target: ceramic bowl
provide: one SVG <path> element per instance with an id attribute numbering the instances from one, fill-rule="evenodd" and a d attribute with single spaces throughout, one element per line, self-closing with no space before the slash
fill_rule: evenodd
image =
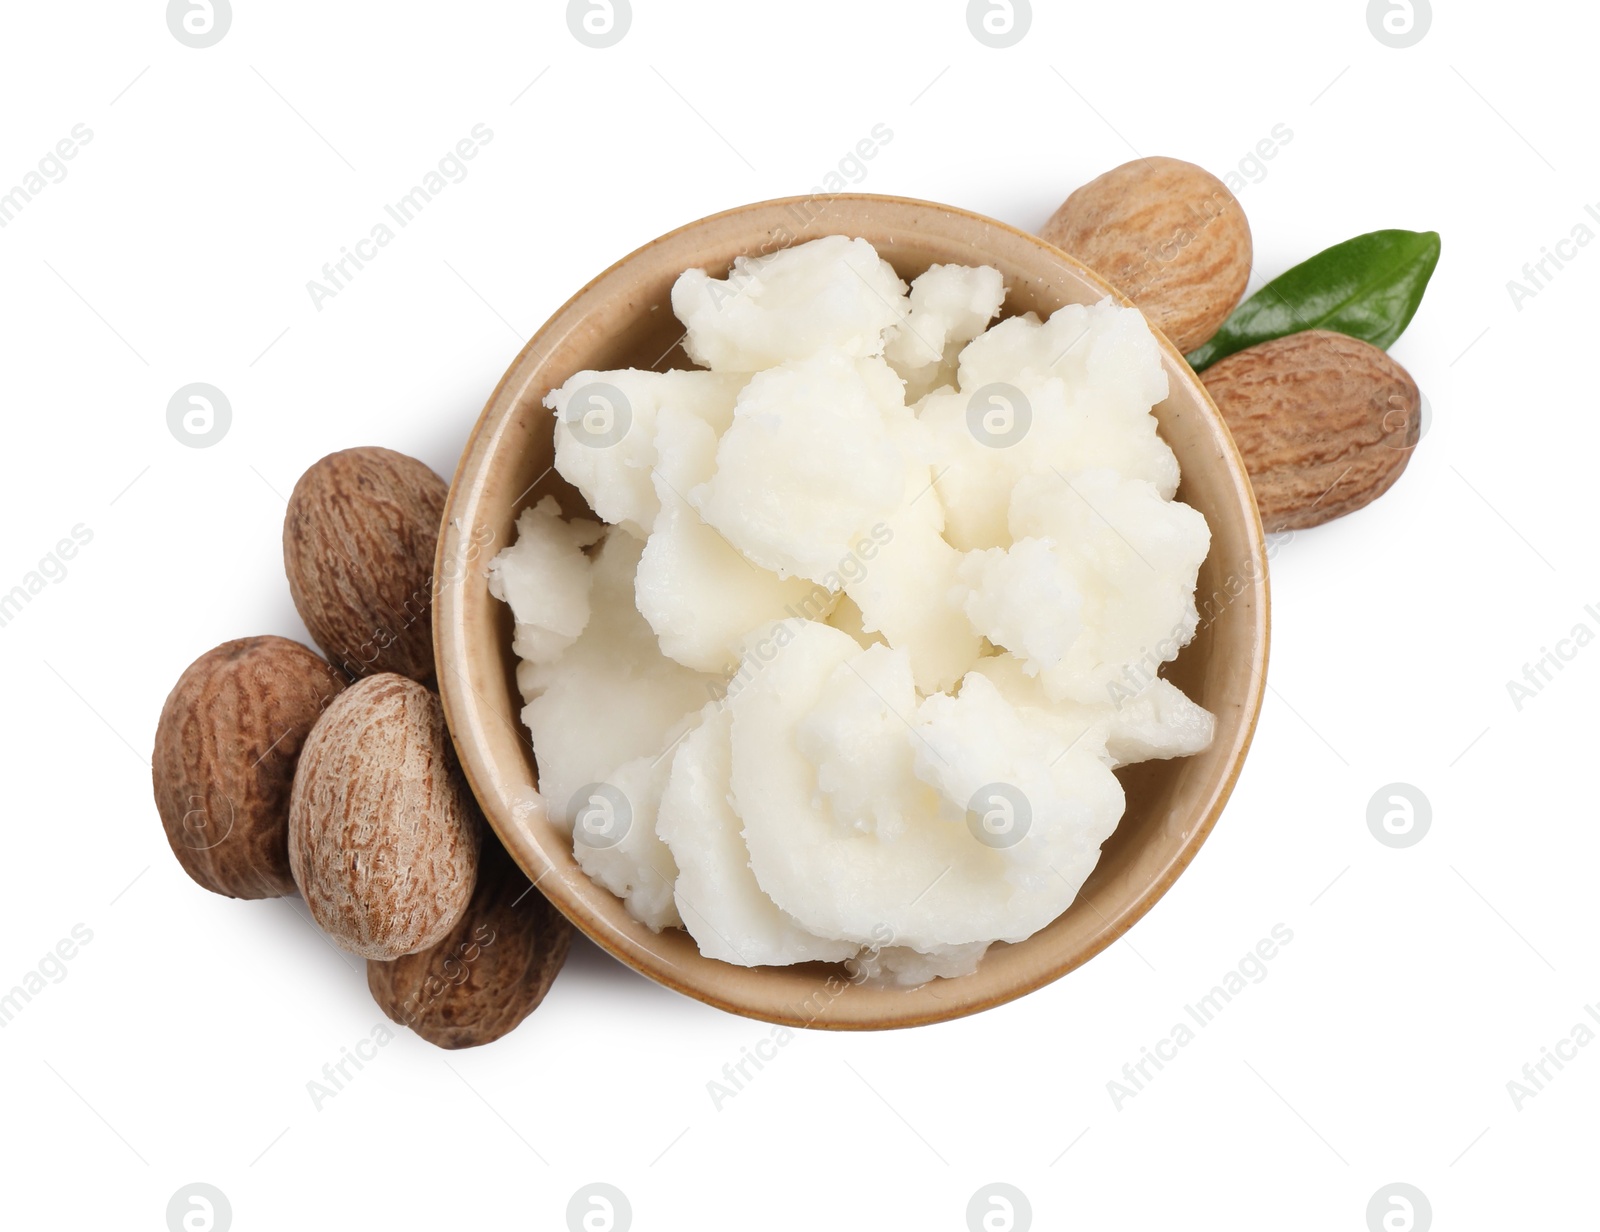
<path id="1" fill-rule="evenodd" d="M 589 514 L 581 498 L 553 469 L 553 414 L 541 405 L 546 394 L 581 369 L 689 367 L 669 293 L 679 273 L 695 266 L 723 276 L 735 259 L 834 233 L 866 238 L 908 281 L 934 263 L 989 264 L 1004 273 L 1007 316 L 1120 297 L 1087 267 L 1035 237 L 974 213 L 916 200 L 863 194 L 772 201 L 737 208 L 682 227 L 631 253 L 585 286 L 526 345 L 496 388 L 472 433 L 454 478 L 439 546 L 434 629 L 440 691 L 463 767 L 489 821 L 525 871 L 578 928 L 618 959 L 658 982 L 728 1011 L 786 1025 L 852 1029 L 902 1027 L 954 1018 L 1008 1001 L 1059 978 L 1113 943 L 1150 909 L 1192 860 L 1223 809 L 1247 752 L 1261 703 L 1268 644 L 1268 587 L 1263 534 L 1245 468 L 1204 387 L 1174 347 L 1161 339 L 1171 395 L 1154 412 L 1182 468 L 1178 497 L 1203 512 L 1212 532 L 1211 549 L 1199 575 L 1200 632 L 1165 674 L 1217 717 L 1216 740 L 1199 756 L 1134 765 L 1118 772 L 1127 794 L 1127 812 L 1074 904 L 1049 926 L 1020 944 L 994 946 L 974 974 L 906 989 L 853 984 L 837 965 L 741 968 L 703 957 L 684 931 L 652 933 L 576 866 L 569 841 L 549 824 L 537 794 L 537 762 L 520 715 L 509 609 L 488 593 L 484 566 L 513 537 L 517 513 L 547 494 L 555 494 L 568 514 Z"/>

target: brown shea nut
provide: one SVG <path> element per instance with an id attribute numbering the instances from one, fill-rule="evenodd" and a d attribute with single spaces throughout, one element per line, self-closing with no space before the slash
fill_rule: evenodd
<path id="1" fill-rule="evenodd" d="M 428 688 L 397 674 L 385 673 L 363 679 L 340 693 L 313 728 L 302 749 L 290 800 L 288 850 L 293 877 L 317 924 L 339 944 L 362 957 L 388 960 L 433 946 L 457 924 L 472 893 L 478 865 L 482 819 L 456 761 L 438 698 Z"/>
<path id="2" fill-rule="evenodd" d="M 300 477 L 288 502 L 283 529 L 284 562 L 293 601 L 313 639 L 333 663 L 353 678 L 390 670 L 430 686 L 435 678 L 431 624 L 434 555 L 448 486 L 422 462 L 388 449 L 363 446 L 324 456 Z"/>
<path id="3" fill-rule="evenodd" d="M 1313 329 L 1243 349 L 1206 369 L 1201 378 L 1230 428 L 1248 470 L 1265 529 L 1270 532 L 1312 527 L 1361 508 L 1388 490 L 1403 472 L 1420 437 L 1420 392 L 1410 375 L 1380 348 L 1340 333 Z"/>
<path id="4" fill-rule="evenodd" d="M 566 959 L 572 938 L 572 926 L 526 878 L 496 840 L 486 837 L 476 887 L 466 911 L 452 930 L 432 948 L 390 961 L 367 961 L 368 988 L 386 1015 L 440 1048 L 455 1049 L 484 1045 L 508 1033 L 539 1006 Z"/>
<path id="5" fill-rule="evenodd" d="M 1252 236 L 1242 207 L 1221 180 L 1196 165 L 1169 157 L 1150 157 L 1121 165 L 1074 191 L 1042 228 L 1040 236 L 1095 270 L 1142 311 L 1152 327 L 1164 333 L 1180 352 L 1188 353 L 1211 338 L 1243 296 L 1252 264 Z"/>
<path id="6" fill-rule="evenodd" d="M 308 647 L 281 637 L 263 636 L 229 641 L 199 657 L 183 673 L 164 703 L 157 727 L 152 762 L 154 797 L 170 846 L 185 871 L 196 883 L 217 894 L 246 899 L 286 896 L 296 892 L 287 854 L 289 801 L 296 760 L 306 736 L 326 706 L 344 686 L 344 679 Z"/>

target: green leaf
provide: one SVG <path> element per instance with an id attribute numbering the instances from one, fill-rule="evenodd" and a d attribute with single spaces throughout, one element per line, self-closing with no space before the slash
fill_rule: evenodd
<path id="1" fill-rule="evenodd" d="M 1380 229 L 1330 247 L 1272 280 L 1235 309 L 1215 336 L 1185 357 L 1196 372 L 1246 347 L 1304 330 L 1319 329 L 1338 331 L 1385 349 L 1400 336 L 1416 311 L 1441 253 L 1439 233 Z"/>

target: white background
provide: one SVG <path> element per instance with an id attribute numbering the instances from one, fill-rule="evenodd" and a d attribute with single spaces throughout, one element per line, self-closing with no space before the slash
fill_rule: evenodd
<path id="1" fill-rule="evenodd" d="M 1371 1195 L 1394 1180 L 1421 1188 L 1439 1228 L 1591 1227 L 1600 1045 L 1586 1048 L 1518 1111 L 1505 1086 L 1597 1003 L 1593 696 L 1600 649 L 1587 648 L 1519 712 L 1505 685 L 1600 603 L 1593 535 L 1595 290 L 1600 251 L 1588 249 L 1518 310 L 1505 286 L 1600 201 L 1592 122 L 1593 12 L 1442 3 L 1425 38 L 1401 51 L 1373 38 L 1362 2 L 1038 4 L 1028 36 L 1008 51 L 979 45 L 957 0 L 636 3 L 632 29 L 607 51 L 578 44 L 557 3 L 351 4 L 241 0 L 222 42 L 194 51 L 169 34 L 160 2 L 7 5 L 0 45 L 0 193 L 81 122 L 94 139 L 0 234 L 0 377 L 4 383 L 3 592 L 81 522 L 94 539 L 0 635 L 7 787 L 0 991 L 19 981 L 80 922 L 94 939 L 0 1034 L 9 1227 L 161 1229 L 174 1191 L 203 1180 L 229 1196 L 235 1228 L 562 1227 L 571 1193 L 601 1179 L 629 1195 L 637 1228 L 964 1228 L 968 1198 L 995 1179 L 1027 1193 L 1037 1226 L 1364 1229 Z M 1192 868 L 1126 940 L 1050 989 L 965 1021 L 882 1036 L 802 1034 L 719 1111 L 706 1085 L 769 1030 L 662 990 L 583 943 L 538 1013 L 502 1043 L 447 1055 L 403 1033 L 319 1111 L 305 1085 L 381 1021 L 358 966 L 317 937 L 297 900 L 237 903 L 201 891 L 171 858 L 150 797 L 148 754 L 162 698 L 187 662 L 220 640 L 268 631 L 304 639 L 280 570 L 282 499 L 306 465 L 335 448 L 378 443 L 418 455 L 446 476 L 494 382 L 528 335 L 589 276 L 662 231 L 733 204 L 812 190 L 877 123 L 894 131 L 859 188 L 951 202 L 1035 229 L 1070 189 L 1138 153 L 1179 155 L 1223 174 L 1281 123 L 1294 137 L 1240 195 L 1254 228 L 1258 283 L 1331 242 L 1381 226 L 1440 230 L 1445 253 L 1424 307 L 1394 352 L 1428 394 L 1433 423 L 1399 485 L 1372 508 L 1284 543 L 1274 562 L 1274 658 L 1258 737 L 1233 801 Z M 469 171 L 319 312 L 305 287 L 479 122 L 494 134 Z M 1279 922 L 1294 939 L 1227 1011 L 1119 1111 L 1106 1087 Z M 1368 799 L 1394 780 L 1420 787 L 1434 809 L 1431 832 L 1406 851 L 1380 845 L 1365 824 Z M 187 449 L 166 428 L 167 398 L 195 380 L 226 391 L 234 422 L 217 446 Z"/>

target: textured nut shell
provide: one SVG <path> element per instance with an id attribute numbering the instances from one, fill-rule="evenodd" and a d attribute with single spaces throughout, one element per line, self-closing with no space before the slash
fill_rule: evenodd
<path id="1" fill-rule="evenodd" d="M 441 1048 L 454 1049 L 484 1045 L 510 1032 L 540 1004 L 568 956 L 573 931 L 570 924 L 528 880 L 498 844 L 486 838 L 476 888 L 465 914 L 443 939 L 429 949 L 388 962 L 368 960 L 367 973 L 370 992 L 387 1016 Z"/>
<path id="2" fill-rule="evenodd" d="M 434 945 L 458 922 L 471 894 L 477 872 L 482 820 L 458 767 L 437 696 L 424 687 L 397 674 L 385 673 L 359 681 L 336 698 L 306 740 L 294 780 L 289 817 L 289 856 L 294 878 L 317 923 L 339 944 L 365 958 L 392 959 Z"/>
<path id="3" fill-rule="evenodd" d="M 386 670 L 432 685 L 435 676 L 431 632 L 432 568 L 447 484 L 421 462 L 390 450 L 364 446 L 324 456 L 300 477 L 289 500 L 283 528 L 284 561 L 293 601 L 309 632 L 331 661 L 353 678 Z"/>
<path id="4" fill-rule="evenodd" d="M 166 699 L 157 726 L 152 761 L 153 794 L 169 843 L 183 868 L 201 886 L 216 893 L 246 899 L 283 896 L 296 892 L 288 861 L 288 816 L 291 787 L 299 749 L 328 702 L 344 687 L 344 679 L 308 647 L 280 637 L 264 636 L 229 641 L 204 654 L 186 669 Z"/>
<path id="5" fill-rule="evenodd" d="M 1363 341 L 1330 331 L 1305 331 L 1244 349 L 1208 368 L 1201 376 L 1232 432 L 1249 472 L 1265 528 L 1271 532 L 1319 525 L 1368 504 L 1388 489 L 1405 469 L 1420 435 L 1420 394 L 1410 375 L 1383 351 Z"/>
<path id="6" fill-rule="evenodd" d="M 1173 158 L 1153 157 L 1121 165 L 1073 192 L 1040 231 L 1041 237 L 1089 265 L 1138 306 L 1154 328 L 1162 330 L 1180 351 L 1188 352 L 1211 338 L 1244 294 L 1252 264 L 1252 239 L 1243 209 L 1223 182 L 1198 166 Z"/>

